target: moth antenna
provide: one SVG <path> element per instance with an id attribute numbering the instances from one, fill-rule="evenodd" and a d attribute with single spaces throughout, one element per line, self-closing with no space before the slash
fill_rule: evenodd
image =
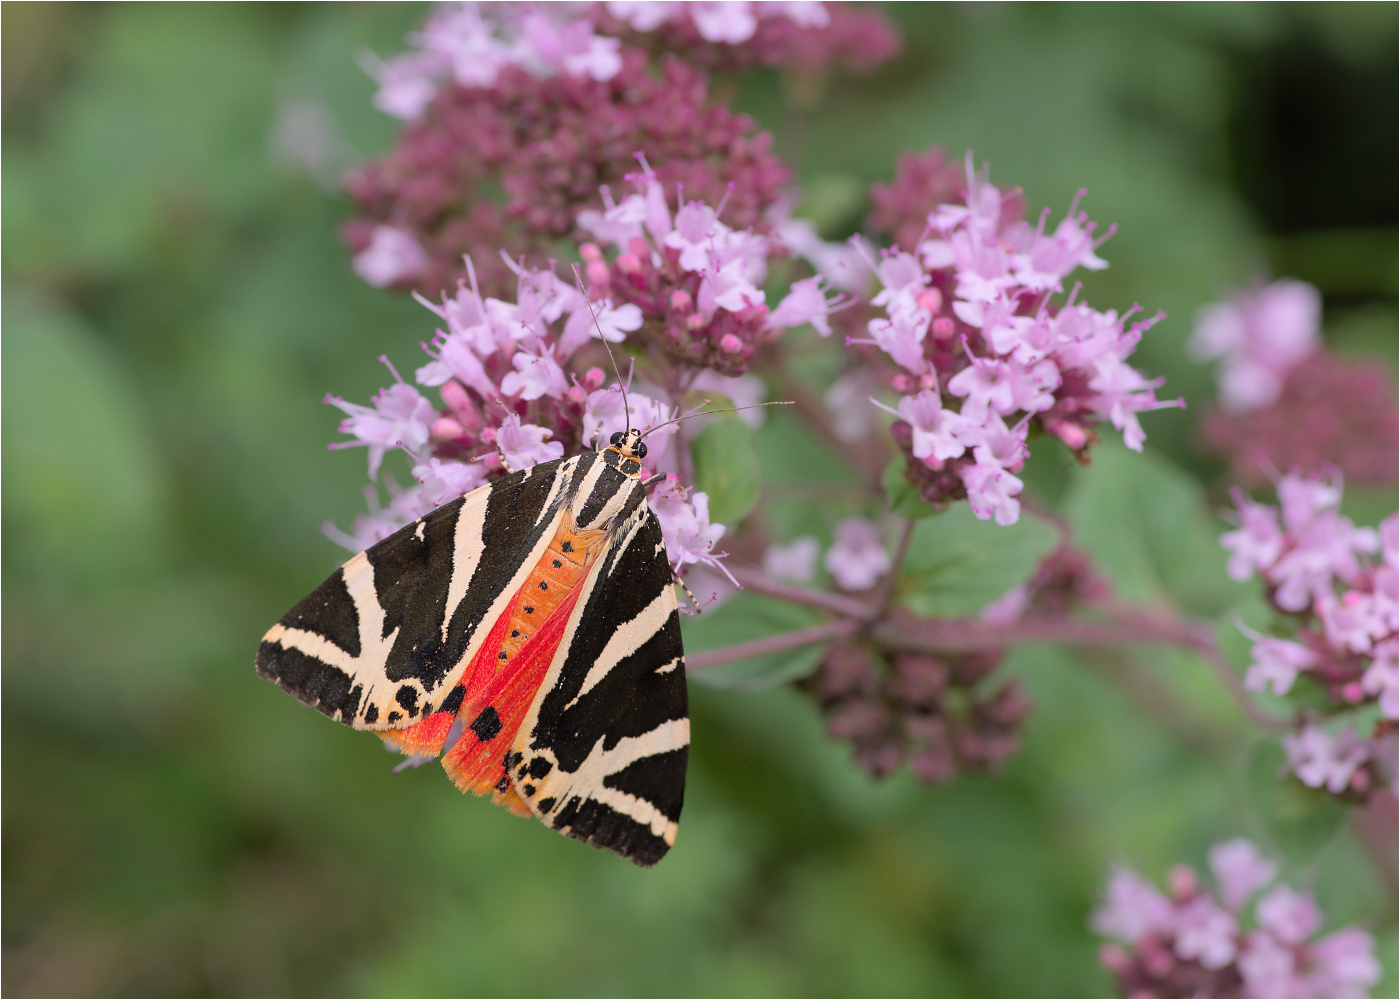
<path id="1" fill-rule="evenodd" d="M 704 410 L 692 411 L 666 422 L 650 428 L 640 436 L 644 438 L 651 433 L 664 427 L 696 416 L 729 412 L 734 412 L 774 405 L 794 405 L 794 401 L 772 401 L 740 407 L 725 408 L 714 410 Z M 710 400 L 705 400 L 700 406 L 706 405 Z"/>
<path id="2" fill-rule="evenodd" d="M 619 384 L 623 398 L 625 419 L 630 430 L 631 419 L 630 408 L 627 400 L 626 387 L 623 383 L 619 368 L 616 363 L 610 344 L 602 332 L 586 290 L 581 278 L 581 274 L 577 264 L 571 264 L 579 289 L 599 337 L 605 347 Z"/>

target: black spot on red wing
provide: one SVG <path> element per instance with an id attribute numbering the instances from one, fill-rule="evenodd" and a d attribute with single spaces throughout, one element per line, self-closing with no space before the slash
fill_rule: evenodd
<path id="1" fill-rule="evenodd" d="M 511 638 L 518 638 L 520 634 L 519 629 L 513 629 L 511 633 Z"/>
<path id="2" fill-rule="evenodd" d="M 554 568 L 562 568 L 562 561 L 558 559 L 552 560 L 552 564 Z"/>
<path id="3" fill-rule="evenodd" d="M 525 606 L 524 610 L 526 614 L 533 614 L 535 610 L 533 606 Z"/>
<path id="4" fill-rule="evenodd" d="M 539 589 L 547 591 L 548 589 L 548 583 L 542 580 L 539 584 Z"/>
<path id="5" fill-rule="evenodd" d="M 469 726 L 480 742 L 488 742 L 500 733 L 502 727 L 502 723 L 498 714 L 493 706 L 487 706 Z"/>
<path id="6" fill-rule="evenodd" d="M 536 779 L 542 779 L 551 771 L 553 766 L 551 761 L 543 757 L 538 757 L 531 760 L 529 764 L 528 771 L 529 775 Z"/>
<path id="7" fill-rule="evenodd" d="M 501 778 L 494 787 L 496 791 L 504 793 L 508 791 L 510 787 L 510 780 L 508 775 Z"/>
<path id="8" fill-rule="evenodd" d="M 465 685 L 459 684 L 454 686 L 445 699 L 440 707 L 439 711 L 451 713 L 455 715 L 460 708 L 465 696 Z"/>
<path id="9" fill-rule="evenodd" d="M 377 706 L 373 704 L 369 704 L 366 708 L 364 714 L 365 723 L 373 725 L 377 720 L 379 715 L 379 710 Z"/>
<path id="10" fill-rule="evenodd" d="M 498 655 L 498 659 L 504 660 L 508 658 L 508 653 L 503 649 Z"/>
<path id="11" fill-rule="evenodd" d="M 410 685 L 403 685 L 397 691 L 395 700 L 405 711 L 410 718 L 417 714 L 418 696 L 418 690 Z"/>
<path id="12" fill-rule="evenodd" d="M 556 803 L 555 797 L 548 797 L 540 800 L 537 804 L 537 807 L 542 814 L 547 814 L 552 811 Z"/>
<path id="13" fill-rule="evenodd" d="M 566 540 L 561 545 L 561 551 L 567 553 L 574 551 L 573 547 L 571 542 Z"/>
<path id="14" fill-rule="evenodd" d="M 535 786 L 531 784 L 524 784 L 523 789 L 524 793 L 527 797 L 531 797 L 535 794 L 537 790 Z"/>
<path id="15" fill-rule="evenodd" d="M 392 724 L 400 720 L 402 714 L 397 711 L 390 711 L 387 716 L 387 721 Z"/>

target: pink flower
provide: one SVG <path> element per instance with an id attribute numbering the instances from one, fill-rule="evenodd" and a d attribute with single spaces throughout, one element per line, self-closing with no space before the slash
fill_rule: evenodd
<path id="1" fill-rule="evenodd" d="M 994 518 L 999 525 L 1005 526 L 1016 523 L 1019 519 L 1020 505 L 1016 498 L 1023 489 L 1022 481 L 997 464 L 979 463 L 961 468 L 960 474 L 967 491 L 971 511 L 981 520 Z"/>
<path id="2" fill-rule="evenodd" d="M 568 390 L 568 384 L 563 371 L 547 348 L 538 355 L 524 350 L 517 352 L 512 360 L 514 371 L 505 375 L 501 382 L 501 389 L 506 395 L 518 396 L 525 400 L 534 400 L 546 395 L 555 398 L 562 398 Z"/>
<path id="3" fill-rule="evenodd" d="M 1311 968 L 1308 978 L 1308 990 L 1303 994 L 1321 997 L 1350 997 L 1366 995 L 1381 979 L 1382 969 L 1374 954 L 1374 940 L 1370 934 L 1358 928 L 1348 926 L 1318 941 L 1309 948 Z"/>
<path id="4" fill-rule="evenodd" d="M 819 542 L 814 537 L 802 536 L 785 545 L 775 544 L 768 546 L 763 555 L 763 570 L 769 575 L 806 583 L 813 579 L 820 550 Z"/>
<path id="5" fill-rule="evenodd" d="M 1043 211 L 1037 229 L 1027 237 L 1028 247 L 1016 255 L 1014 264 L 1018 281 L 1029 288 L 1039 290 L 1059 289 L 1062 278 L 1080 266 L 1090 270 L 1101 270 L 1108 266 L 1107 262 L 1096 256 L 1093 250 L 1112 235 L 1116 227 L 1111 227 L 1106 235 L 1098 240 L 1092 238 L 1097 224 L 1088 221 L 1087 214 L 1078 211 L 1078 202 L 1088 191 L 1082 188 L 1076 195 L 1067 215 L 1049 237 L 1044 234 L 1044 227 L 1049 214 L 1048 208 Z"/>
<path id="6" fill-rule="evenodd" d="M 1370 652 L 1374 640 L 1384 637 L 1391 630 L 1383 616 L 1383 608 L 1373 595 L 1349 590 L 1338 599 L 1334 593 L 1324 593 L 1315 600 L 1314 609 L 1323 624 L 1328 643 L 1335 649 L 1344 649 L 1359 653 Z"/>
<path id="7" fill-rule="evenodd" d="M 744 0 L 736 2 L 713 2 L 709 0 L 697 0 L 686 5 L 697 29 L 706 41 L 737 44 L 748 40 L 757 28 L 757 22 L 750 4 Z"/>
<path id="8" fill-rule="evenodd" d="M 1278 871 L 1278 863 L 1264 859 L 1254 844 L 1242 837 L 1212 846 L 1208 853 L 1209 863 L 1218 883 L 1222 902 L 1231 912 L 1238 912 L 1252 894 L 1275 879 Z"/>
<path id="9" fill-rule="evenodd" d="M 1313 935 L 1321 925 L 1321 914 L 1311 895 L 1297 892 L 1287 885 L 1278 885 L 1261 898 L 1256 906 L 1256 918 L 1259 926 L 1281 941 L 1294 945 L 1301 944 Z"/>
<path id="10" fill-rule="evenodd" d="M 407 231 L 386 225 L 374 226 L 368 247 L 354 257 L 352 263 L 355 273 L 373 287 L 383 287 L 410 281 L 420 276 L 427 267 L 428 257 L 421 245 Z"/>
<path id="11" fill-rule="evenodd" d="M 388 449 L 400 447 L 414 454 L 428 442 L 431 422 L 436 418 L 435 408 L 412 386 L 399 380 L 372 398 L 372 408 L 347 402 L 339 397 L 327 396 L 325 400 L 350 415 L 340 423 L 339 432 L 353 435 L 358 441 L 333 444 L 333 448 L 367 445 L 369 449 L 369 474 L 371 479 L 376 479 L 383 456 Z"/>
<path id="12" fill-rule="evenodd" d="M 438 350 L 435 355 L 428 344 L 421 345 L 433 360 L 416 371 L 415 378 L 419 384 L 427 386 L 440 386 L 452 378 L 477 391 L 483 400 L 492 400 L 501 393 L 486 373 L 482 362 L 467 336 L 463 334 L 445 334 L 439 330 L 430 344 Z"/>
<path id="13" fill-rule="evenodd" d="M 835 300 L 829 299 L 822 287 L 824 278 L 820 276 L 800 280 L 793 283 L 789 292 L 768 317 L 770 325 L 777 328 L 793 328 L 810 323 L 821 337 L 831 336 L 831 329 L 828 317 L 833 305 L 840 303 L 840 296 Z"/>
<path id="14" fill-rule="evenodd" d="M 941 468 L 945 461 L 961 456 L 967 448 L 961 436 L 969 431 L 968 422 L 959 412 L 943 408 L 941 398 L 936 389 L 922 391 L 916 395 L 901 398 L 896 409 L 892 409 L 874 400 L 870 400 L 878 407 L 894 414 L 909 424 L 912 429 L 914 456 L 933 468 Z"/>
<path id="15" fill-rule="evenodd" d="M 835 528 L 835 541 L 824 557 L 823 565 L 832 575 L 838 586 L 847 591 L 862 591 L 873 587 L 891 568 L 890 558 L 882 543 L 876 526 L 865 518 L 853 517 L 842 521 Z"/>
<path id="16" fill-rule="evenodd" d="M 563 457 L 564 447 L 560 443 L 546 441 L 553 433 L 549 428 L 528 424 L 522 424 L 518 415 L 510 413 L 503 420 L 496 434 L 496 443 L 501 459 L 509 469 L 516 471 Z"/>
<path id="17" fill-rule="evenodd" d="M 434 507 L 472 491 L 486 482 L 486 474 L 480 463 L 445 460 L 431 456 L 426 463 L 417 465 L 412 470 L 413 475 L 422 485 L 422 494 L 425 500 Z"/>
<path id="18" fill-rule="evenodd" d="M 687 500 L 686 491 L 668 477 L 669 481 L 655 492 L 649 501 L 650 508 L 656 515 L 661 526 L 667 554 L 676 572 L 688 564 L 699 563 L 712 567 L 728 574 L 713 549 L 726 531 L 724 524 L 712 524 L 709 518 L 707 493 L 697 491 Z"/>
<path id="19" fill-rule="evenodd" d="M 1294 950 L 1263 931 L 1254 931 L 1245 938 L 1238 959 L 1238 966 L 1246 991 L 1243 995 L 1255 997 L 1305 997 L 1309 995 L 1306 982 L 1298 973 Z"/>
<path id="20" fill-rule="evenodd" d="M 1215 904 L 1209 897 L 1202 895 L 1190 900 L 1180 907 L 1177 914 L 1175 952 L 1183 959 L 1195 959 L 1208 969 L 1220 969 L 1231 963 L 1236 958 L 1236 939 L 1238 924 L 1235 917 Z"/>
<path id="21" fill-rule="evenodd" d="M 1176 926 L 1176 911 L 1172 903 L 1149 882 L 1131 870 L 1115 866 L 1105 890 L 1104 904 L 1091 914 L 1090 921 L 1092 928 L 1099 934 L 1115 938 L 1129 944 L 1135 944 L 1149 934 L 1169 934 Z"/>
<path id="22" fill-rule="evenodd" d="M 1227 411 L 1241 412 L 1265 406 L 1277 400 L 1288 372 L 1314 350 L 1319 341 L 1321 296 L 1313 286 L 1293 279 L 1284 279 L 1251 292 L 1240 293 L 1229 301 L 1201 310 L 1189 350 L 1199 360 L 1224 359 L 1218 377 L 1222 404 Z"/>
<path id="23" fill-rule="evenodd" d="M 1232 554 L 1226 569 L 1231 578 L 1240 582 L 1247 580 L 1256 572 L 1271 568 L 1283 550 L 1284 539 L 1279 524 L 1277 510 L 1273 506 L 1253 502 L 1243 491 L 1236 487 L 1231 491 L 1240 525 L 1238 529 L 1221 535 L 1220 544 Z"/>
<path id="24" fill-rule="evenodd" d="M 1275 695 L 1284 696 L 1291 688 L 1298 673 L 1316 667 L 1319 662 L 1317 654 L 1302 644 L 1285 639 L 1270 637 L 1259 637 L 1252 650 L 1251 662 L 1244 679 L 1245 688 L 1252 691 L 1272 690 Z"/>
<path id="25" fill-rule="evenodd" d="M 1393 638 L 1374 645 L 1372 651 L 1373 661 L 1362 677 L 1362 685 L 1365 692 L 1378 698 L 1379 707 L 1386 718 L 1393 720 L 1400 716 L 1400 667 L 1397 663 L 1397 657 L 1400 653 L 1400 642 Z"/>
<path id="26" fill-rule="evenodd" d="M 1335 795 L 1344 791 L 1356 771 L 1369 757 L 1367 746 L 1350 728 L 1343 728 L 1335 737 L 1312 723 L 1307 723 L 1297 735 L 1284 736 L 1281 741 L 1287 757 L 1289 766 L 1305 785 L 1315 788 L 1325 787 Z"/>
<path id="27" fill-rule="evenodd" d="M 593 304 L 591 311 L 588 305 L 581 304 L 570 316 L 559 342 L 559 350 L 566 358 L 592 339 L 602 339 L 612 343 L 622 343 L 626 338 L 626 334 L 640 329 L 644 320 L 641 310 L 635 305 L 628 303 L 614 308 L 610 299 L 604 299 Z"/>

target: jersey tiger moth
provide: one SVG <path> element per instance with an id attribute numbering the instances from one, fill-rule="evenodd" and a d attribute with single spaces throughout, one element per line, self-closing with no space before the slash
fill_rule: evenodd
<path id="1" fill-rule="evenodd" d="M 648 505 L 639 461 L 647 452 L 641 434 L 631 429 L 605 449 L 520 470 L 445 504 L 349 560 L 267 632 L 257 653 L 256 671 L 303 702 L 355 729 L 368 730 L 404 754 L 437 756 L 456 785 L 590 845 L 609 849 L 642 866 L 655 865 L 674 842 L 682 804 L 689 743 L 687 692 L 678 609 L 660 524 Z"/>

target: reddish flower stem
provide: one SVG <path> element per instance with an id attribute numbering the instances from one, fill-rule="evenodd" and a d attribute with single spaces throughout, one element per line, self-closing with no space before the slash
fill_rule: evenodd
<path id="1" fill-rule="evenodd" d="M 1390 889 L 1392 902 L 1396 899 L 1397 873 L 1397 839 L 1400 835 L 1400 805 L 1395 792 L 1389 789 L 1381 789 L 1372 795 L 1366 803 L 1353 811 L 1353 821 L 1362 840 Z"/>
<path id="2" fill-rule="evenodd" d="M 770 577 L 755 567 L 731 566 L 730 571 L 743 588 L 799 604 L 820 609 L 845 617 L 864 622 L 871 616 L 870 609 L 866 603 L 855 599 L 810 588 L 780 582 Z"/>
<path id="3" fill-rule="evenodd" d="M 717 649 L 700 652 L 686 657 L 686 672 L 701 670 L 744 659 L 828 641 L 854 633 L 861 627 L 861 623 L 851 619 L 840 619 L 820 625 Z"/>

